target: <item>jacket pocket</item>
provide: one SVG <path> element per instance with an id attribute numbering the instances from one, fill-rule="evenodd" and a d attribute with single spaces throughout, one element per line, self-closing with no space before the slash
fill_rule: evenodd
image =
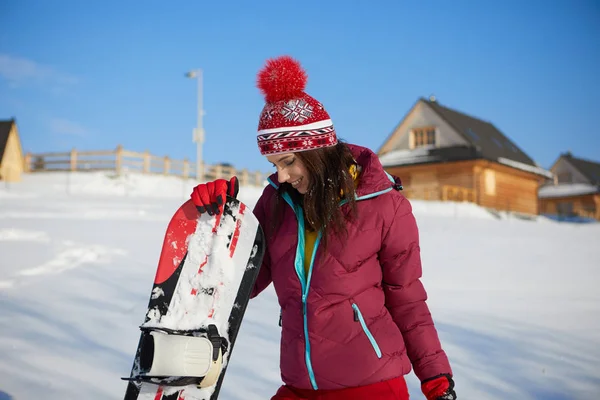
<path id="1" fill-rule="evenodd" d="M 371 344 L 378 358 L 382 358 L 382 353 L 375 339 L 370 331 L 367 326 L 367 325 L 357 304 L 352 303 L 352 307 L 354 312 L 354 320 L 360 323 L 363 330 Z"/>

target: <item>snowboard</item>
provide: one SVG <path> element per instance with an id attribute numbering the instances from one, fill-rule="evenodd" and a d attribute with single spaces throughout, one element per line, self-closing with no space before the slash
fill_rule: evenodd
<path id="1" fill-rule="evenodd" d="M 265 244 L 263 232 L 253 212 L 242 202 L 228 196 L 221 215 L 210 216 L 206 213 L 200 215 L 191 199 L 182 204 L 170 220 L 165 235 L 144 322 L 140 326 L 141 332 L 130 376 L 121 378 L 128 381 L 124 400 L 214 400 L 218 397 L 250 296 L 262 262 Z"/>

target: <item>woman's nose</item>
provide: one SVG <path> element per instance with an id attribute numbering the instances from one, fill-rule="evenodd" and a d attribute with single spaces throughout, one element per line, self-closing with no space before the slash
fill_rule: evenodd
<path id="1" fill-rule="evenodd" d="M 278 173 L 278 179 L 279 183 L 283 183 L 287 181 L 289 178 L 289 174 L 284 170 L 279 170 Z"/>

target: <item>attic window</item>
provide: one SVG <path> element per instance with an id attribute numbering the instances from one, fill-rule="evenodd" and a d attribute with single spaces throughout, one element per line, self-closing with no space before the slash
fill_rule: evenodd
<path id="1" fill-rule="evenodd" d="M 411 143 L 411 148 L 416 148 L 426 146 L 435 146 L 436 140 L 436 127 L 422 127 L 420 128 L 416 128 L 412 130 L 410 135 Z"/>
<path id="2" fill-rule="evenodd" d="M 492 136 L 492 140 L 499 148 L 503 148 L 503 145 L 502 144 L 497 138 L 493 137 Z"/>
<path id="3" fill-rule="evenodd" d="M 571 173 L 569 172 L 562 172 L 557 174 L 557 179 L 558 183 L 573 183 L 573 177 Z"/>
<path id="4" fill-rule="evenodd" d="M 467 134 L 473 139 L 476 141 L 479 140 L 479 136 L 470 128 L 467 129 Z"/>

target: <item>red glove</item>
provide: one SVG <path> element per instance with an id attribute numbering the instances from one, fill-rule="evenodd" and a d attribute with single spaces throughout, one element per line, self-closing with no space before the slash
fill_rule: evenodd
<path id="1" fill-rule="evenodd" d="M 423 394 L 426 396 L 427 400 L 453 400 L 458 399 L 454 390 L 454 382 L 450 374 L 444 374 L 433 378 L 429 379 L 422 382 L 421 387 Z"/>
<path id="2" fill-rule="evenodd" d="M 200 184 L 194 188 L 191 194 L 191 199 L 196 206 L 200 214 L 206 212 L 210 215 L 217 215 L 221 213 L 224 204 L 226 200 L 226 196 L 236 198 L 239 190 L 239 183 L 237 177 L 234 176 L 228 181 L 224 179 L 219 179 L 206 183 Z"/>

